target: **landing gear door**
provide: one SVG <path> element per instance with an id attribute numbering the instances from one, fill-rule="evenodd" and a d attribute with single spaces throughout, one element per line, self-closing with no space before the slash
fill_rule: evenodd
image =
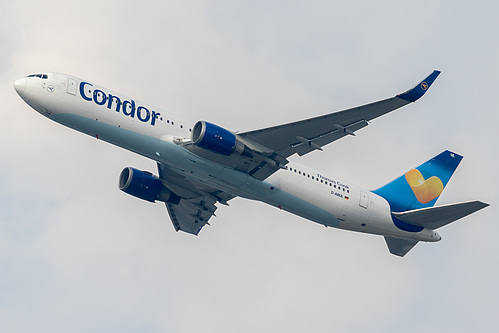
<path id="1" fill-rule="evenodd" d="M 362 207 L 367 209 L 369 201 L 369 194 L 367 192 L 363 191 L 361 191 L 360 194 L 360 201 L 359 205 Z"/>
<path id="2" fill-rule="evenodd" d="M 68 78 L 67 83 L 67 93 L 72 95 L 76 95 L 77 89 L 77 81 L 71 78 Z"/>

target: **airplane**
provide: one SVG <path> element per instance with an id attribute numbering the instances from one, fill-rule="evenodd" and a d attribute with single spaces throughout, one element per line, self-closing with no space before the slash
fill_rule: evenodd
<path id="1" fill-rule="evenodd" d="M 341 111 L 276 126 L 244 132 L 235 132 L 206 121 L 190 122 L 147 104 L 102 87 L 89 81 L 65 74 L 48 72 L 32 74 L 15 81 L 14 87 L 19 96 L 36 111 L 51 120 L 151 159 L 157 163 L 158 175 L 130 167 L 124 168 L 119 177 L 119 189 L 135 197 L 151 202 L 164 202 L 175 230 L 197 235 L 215 213 L 219 205 L 229 205 L 230 200 L 237 197 L 260 201 L 325 226 L 383 236 L 391 254 L 402 257 L 419 242 L 436 242 L 442 240 L 437 229 L 488 206 L 479 200 L 435 206 L 437 200 L 463 157 L 457 153 L 447 150 L 376 190 L 370 191 L 339 178 L 290 161 L 289 157 L 295 154 L 301 156 L 321 149 L 326 145 L 346 136 L 355 136 L 355 132 L 365 127 L 374 119 L 418 100 L 424 95 L 441 72 L 435 69 L 430 75 L 408 91 L 386 99 Z"/>

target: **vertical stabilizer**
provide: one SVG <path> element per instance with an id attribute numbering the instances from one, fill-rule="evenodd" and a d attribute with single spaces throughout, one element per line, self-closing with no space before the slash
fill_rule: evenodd
<path id="1" fill-rule="evenodd" d="M 446 150 L 433 158 L 414 169 L 410 170 L 398 178 L 373 192 L 381 196 L 387 200 L 390 205 L 392 212 L 402 212 L 417 209 L 431 207 L 435 204 L 463 157 L 450 151 Z"/>

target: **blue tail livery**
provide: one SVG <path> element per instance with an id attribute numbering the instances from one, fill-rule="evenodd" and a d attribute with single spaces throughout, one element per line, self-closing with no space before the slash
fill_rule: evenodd
<path id="1" fill-rule="evenodd" d="M 446 150 L 433 158 L 414 169 L 410 170 L 398 178 L 373 192 L 379 195 L 387 200 L 390 206 L 392 212 L 402 212 L 416 209 L 432 207 L 435 203 L 453 174 L 463 157 L 448 150 Z"/>

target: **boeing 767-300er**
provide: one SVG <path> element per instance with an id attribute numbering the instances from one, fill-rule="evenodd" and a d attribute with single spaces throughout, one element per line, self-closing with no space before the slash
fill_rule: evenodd
<path id="1" fill-rule="evenodd" d="M 43 115 L 61 124 L 147 157 L 157 162 L 158 177 L 149 172 L 127 167 L 119 175 L 119 188 L 128 194 L 150 202 L 160 201 L 165 203 L 175 229 L 196 235 L 215 213 L 217 203 L 225 205 L 236 196 L 264 202 L 325 226 L 384 236 L 390 252 L 402 257 L 420 241 L 437 242 L 442 238 L 435 230 L 489 205 L 478 200 L 433 207 L 463 157 L 451 151 L 443 152 L 377 190 L 369 191 L 338 178 L 289 161 L 289 156 L 307 154 L 367 126 L 371 120 L 417 100 L 425 93 L 440 73 L 436 70 L 421 82 L 406 92 L 387 99 L 346 110 L 286 124 L 245 132 L 233 132 L 206 121 L 199 121 L 194 124 L 151 106 L 76 77 L 57 73 L 31 74 L 14 82 L 15 90 L 26 103 Z"/>

